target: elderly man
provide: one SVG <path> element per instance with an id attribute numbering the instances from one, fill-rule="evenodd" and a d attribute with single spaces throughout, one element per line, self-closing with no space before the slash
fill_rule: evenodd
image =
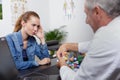
<path id="1" fill-rule="evenodd" d="M 60 75 L 62 79 L 63 80 L 120 80 L 119 73 L 120 75 L 120 15 L 120 0 L 85 0 L 85 12 L 87 16 L 86 21 L 87 24 L 89 24 L 95 33 L 94 37 L 93 38 L 90 42 L 76 43 L 68 43 L 61 45 L 58 51 L 57 52 L 57 56 L 59 60 L 60 70 Z M 86 52 L 86 55 L 80 66 L 79 70 L 76 72 L 75 72 L 67 66 L 67 65 L 63 57 L 62 56 L 64 55 L 64 51 L 68 51 L 66 50 L 73 50 Z"/>

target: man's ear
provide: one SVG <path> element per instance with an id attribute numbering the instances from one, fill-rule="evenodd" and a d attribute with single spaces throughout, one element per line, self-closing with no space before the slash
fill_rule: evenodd
<path id="1" fill-rule="evenodd" d="M 99 19 L 101 19 L 103 14 L 103 10 L 98 6 L 95 6 L 94 11 L 94 15 Z"/>

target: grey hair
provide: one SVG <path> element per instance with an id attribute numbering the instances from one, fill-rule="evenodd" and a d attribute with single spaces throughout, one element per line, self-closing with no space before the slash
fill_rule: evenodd
<path id="1" fill-rule="evenodd" d="M 86 0 L 85 5 L 87 8 L 92 9 L 96 6 L 98 6 L 102 9 L 110 16 L 113 18 L 114 18 L 120 15 L 120 0 Z"/>

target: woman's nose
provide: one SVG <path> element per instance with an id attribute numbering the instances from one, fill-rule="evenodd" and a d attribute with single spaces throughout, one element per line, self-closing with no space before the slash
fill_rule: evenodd
<path id="1" fill-rule="evenodd" d="M 38 27 L 36 25 L 34 28 L 35 31 L 38 31 Z"/>
<path id="2" fill-rule="evenodd" d="M 38 28 L 36 27 L 33 28 L 35 33 L 39 32 L 38 31 Z"/>

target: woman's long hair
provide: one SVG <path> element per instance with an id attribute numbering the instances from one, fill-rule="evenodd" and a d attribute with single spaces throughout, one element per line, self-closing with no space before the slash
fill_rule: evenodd
<path id="1" fill-rule="evenodd" d="M 22 23 L 22 21 L 27 22 L 30 18 L 32 16 L 36 17 L 40 19 L 39 15 L 35 12 L 33 11 L 28 11 L 26 12 L 20 16 L 16 22 L 14 30 L 14 32 L 18 32 L 22 27 L 21 21 Z"/>

